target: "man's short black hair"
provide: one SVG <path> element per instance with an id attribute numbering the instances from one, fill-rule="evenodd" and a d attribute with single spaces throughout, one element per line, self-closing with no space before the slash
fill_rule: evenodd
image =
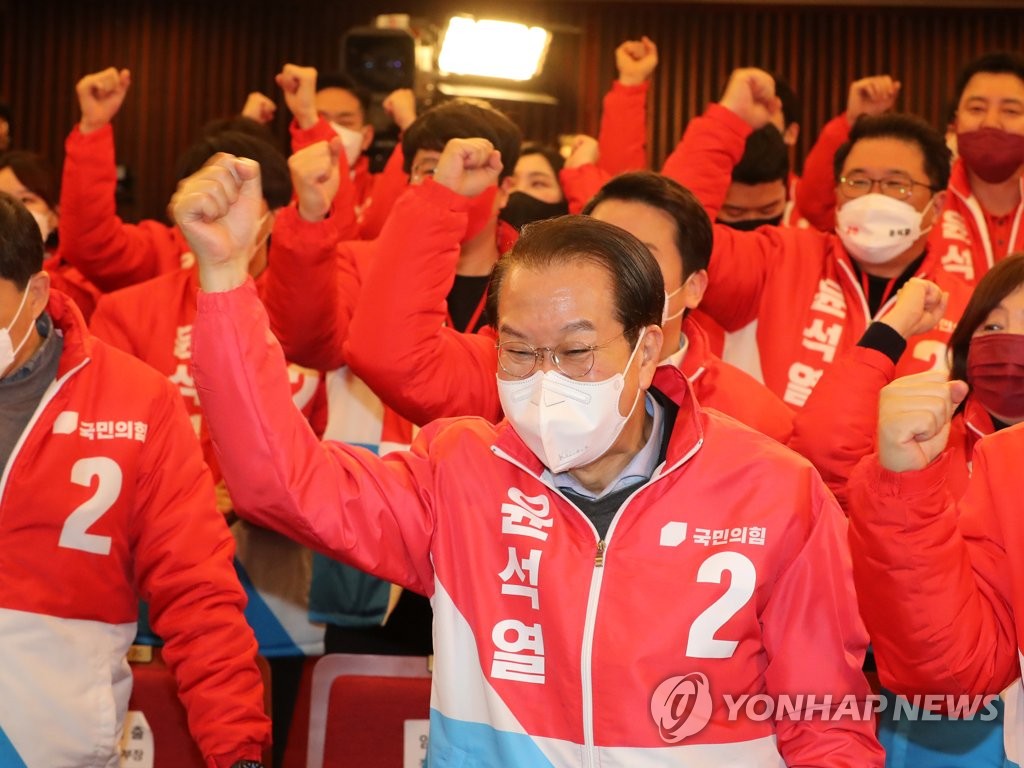
<path id="1" fill-rule="evenodd" d="M 286 206 L 291 201 L 292 189 L 290 174 L 283 154 L 272 145 L 247 133 L 231 130 L 205 136 L 186 150 L 179 159 L 177 179 L 181 180 L 197 172 L 213 155 L 222 152 L 255 160 L 260 166 L 263 196 L 271 210 Z"/>
<path id="2" fill-rule="evenodd" d="M 522 144 L 519 156 L 521 158 L 530 155 L 539 155 L 545 158 L 557 178 L 564 165 L 565 160 L 554 146 L 537 142 L 526 142 Z"/>
<path id="3" fill-rule="evenodd" d="M 56 176 L 52 167 L 46 159 L 37 153 L 20 150 L 13 150 L 0 154 L 0 171 L 9 167 L 24 187 L 42 199 L 51 209 L 55 209 L 59 200 L 56 182 Z"/>
<path id="4" fill-rule="evenodd" d="M 775 92 L 781 103 L 784 127 L 787 128 L 793 123 L 800 123 L 802 111 L 801 103 L 796 93 L 786 80 L 777 74 L 773 73 L 773 78 L 775 82 Z"/>
<path id="5" fill-rule="evenodd" d="M 9 194 L 0 192 L 0 278 L 11 281 L 20 291 L 24 291 L 31 276 L 43 270 L 44 248 L 38 225 L 32 215 L 19 200 Z"/>
<path id="6" fill-rule="evenodd" d="M 839 148 L 834 159 L 834 173 L 837 184 L 850 151 L 857 141 L 876 138 L 889 138 L 898 139 L 917 146 L 923 154 L 925 172 L 933 189 L 939 191 L 947 188 L 950 172 L 951 153 L 945 142 L 944 136 L 924 120 L 914 115 L 903 113 L 888 113 L 876 116 L 863 115 L 855 122 L 847 142 Z"/>
<path id="7" fill-rule="evenodd" d="M 981 73 L 1001 74 L 1006 73 L 1015 75 L 1024 83 L 1024 54 L 1014 51 L 1000 51 L 985 54 L 969 63 L 960 71 L 955 88 L 954 104 L 958 106 L 968 82 L 974 76 Z"/>
<path id="8" fill-rule="evenodd" d="M 704 208 L 694 194 L 672 179 L 650 171 L 624 173 L 608 181 L 585 206 L 583 213 L 589 215 L 603 202 L 614 200 L 641 203 L 662 211 L 673 219 L 676 228 L 675 243 L 682 260 L 684 278 L 697 271 L 707 269 L 713 246 L 713 230 L 711 222 Z"/>
<path id="9" fill-rule="evenodd" d="M 519 157 L 522 140 L 522 134 L 518 126 L 503 113 L 483 102 L 471 102 L 463 100 L 455 100 L 435 106 L 417 118 L 403 134 L 402 141 L 405 173 L 410 173 L 415 153 L 421 150 L 442 151 L 449 140 L 457 138 L 481 138 L 489 140 L 500 153 L 503 167 L 499 178 L 504 178 L 512 174 Z"/>
<path id="10" fill-rule="evenodd" d="M 359 102 L 364 114 L 364 118 L 368 117 L 371 106 L 371 91 L 357 84 L 346 74 L 339 72 L 331 72 L 329 73 L 318 73 L 316 88 L 317 92 L 330 88 L 337 88 L 350 92 Z"/>
<path id="11" fill-rule="evenodd" d="M 487 314 L 493 326 L 497 327 L 500 292 L 507 275 L 514 269 L 538 269 L 570 263 L 591 263 L 606 270 L 611 279 L 616 317 L 623 327 L 628 341 L 635 345 L 642 327 L 661 324 L 665 295 L 663 279 L 659 265 L 645 245 L 625 230 L 584 215 L 569 215 L 525 225 L 513 249 L 497 262 L 490 280 L 487 299 Z"/>
<path id="12" fill-rule="evenodd" d="M 781 181 L 785 188 L 789 172 L 788 152 L 782 135 L 774 125 L 768 124 L 750 133 L 747 139 L 744 152 L 739 162 L 733 169 L 732 180 L 741 184 L 754 185 L 777 181 Z"/>

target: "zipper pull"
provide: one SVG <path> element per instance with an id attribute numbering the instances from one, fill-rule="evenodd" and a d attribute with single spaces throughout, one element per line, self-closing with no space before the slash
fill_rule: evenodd
<path id="1" fill-rule="evenodd" d="M 605 541 L 603 539 L 598 542 L 595 559 L 595 567 L 603 567 L 604 563 L 604 555 L 606 547 Z"/>

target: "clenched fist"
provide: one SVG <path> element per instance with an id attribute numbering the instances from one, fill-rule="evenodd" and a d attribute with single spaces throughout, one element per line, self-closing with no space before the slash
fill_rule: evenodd
<path id="1" fill-rule="evenodd" d="M 459 194 L 469 197 L 475 197 L 491 186 L 496 184 L 503 166 L 499 152 L 490 141 L 481 138 L 449 139 L 439 158 L 433 174 L 433 180 Z"/>
<path id="2" fill-rule="evenodd" d="M 849 90 L 846 115 L 848 121 L 852 124 L 860 115 L 878 116 L 892 109 L 901 88 L 901 83 L 886 75 L 863 78 L 852 83 Z"/>
<path id="3" fill-rule="evenodd" d="M 310 145 L 295 153 L 287 160 L 298 204 L 299 215 L 305 220 L 313 222 L 323 220 L 327 215 L 340 184 L 339 161 L 344 146 L 340 137 L 334 137 L 329 142 L 323 141 Z"/>
<path id="4" fill-rule="evenodd" d="M 398 89 L 390 93 L 383 102 L 382 106 L 403 133 L 416 119 L 417 113 L 415 95 L 411 89 Z"/>
<path id="5" fill-rule="evenodd" d="M 317 78 L 317 70 L 312 67 L 305 67 L 289 63 L 284 65 L 281 72 L 275 76 L 275 81 L 282 90 L 286 104 L 299 126 L 304 130 L 313 126 L 319 120 L 315 102 Z"/>
<path id="6" fill-rule="evenodd" d="M 638 41 L 632 40 L 622 43 L 615 51 L 616 64 L 619 75 L 619 81 L 625 85 L 639 85 L 648 79 L 658 64 L 658 56 L 657 47 L 651 39 L 645 36 Z"/>
<path id="7" fill-rule="evenodd" d="M 76 83 L 76 92 L 82 114 L 79 129 L 84 134 L 98 130 L 110 122 L 119 110 L 123 102 L 131 81 L 130 71 L 126 69 L 117 70 L 114 66 L 100 72 L 87 75 Z"/>
<path id="8" fill-rule="evenodd" d="M 781 102 L 775 93 L 775 85 L 773 77 L 765 71 L 753 67 L 733 70 L 721 100 L 720 104 L 736 114 L 756 130 L 769 123 L 773 115 L 781 109 Z"/>
<path id="9" fill-rule="evenodd" d="M 252 160 L 218 152 L 201 170 L 180 182 L 171 202 L 172 214 L 196 257 L 202 290 L 209 292 L 227 291 L 242 285 L 247 277 L 252 248 L 258 232 L 265 202 L 262 195 L 259 164 Z"/>
<path id="10" fill-rule="evenodd" d="M 879 404 L 878 452 L 881 465 L 891 471 L 900 472 L 924 469 L 943 451 L 948 441 L 951 419 L 957 407 L 967 395 L 968 387 L 964 381 L 948 381 L 943 371 L 929 371 L 897 379 L 881 390 Z"/>
<path id="11" fill-rule="evenodd" d="M 932 330 L 943 316 L 947 305 L 949 294 L 943 291 L 933 282 L 919 278 L 911 278 L 899 291 L 895 304 L 880 320 L 894 329 L 905 339 Z"/>

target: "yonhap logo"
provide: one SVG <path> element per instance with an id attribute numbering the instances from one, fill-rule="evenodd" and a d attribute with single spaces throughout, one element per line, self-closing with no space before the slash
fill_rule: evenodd
<path id="1" fill-rule="evenodd" d="M 712 700 L 708 679 L 704 674 L 697 672 L 665 679 L 655 690 L 651 699 L 651 715 L 658 728 L 662 740 L 670 744 L 678 743 L 704 729 L 710 721 L 712 713 Z"/>

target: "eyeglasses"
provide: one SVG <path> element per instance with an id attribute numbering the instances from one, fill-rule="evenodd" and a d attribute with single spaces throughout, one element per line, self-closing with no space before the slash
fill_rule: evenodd
<path id="1" fill-rule="evenodd" d="M 907 175 L 895 174 L 879 179 L 875 179 L 861 173 L 854 173 L 849 176 L 840 177 L 839 186 L 844 196 L 849 199 L 854 199 L 867 195 L 877 185 L 881 193 L 889 197 L 899 200 L 906 200 L 913 194 L 914 188 L 920 186 L 928 189 L 933 192 L 939 191 L 928 183 L 914 180 Z"/>
<path id="2" fill-rule="evenodd" d="M 507 341 L 496 344 L 499 365 L 503 372 L 515 378 L 528 378 L 542 362 L 544 355 L 548 355 L 556 369 L 569 378 L 578 379 L 587 375 L 592 369 L 595 363 L 595 352 L 608 346 L 628 333 L 629 328 L 604 343 L 593 345 L 585 345 L 569 341 L 556 347 L 534 347 L 521 341 Z"/>

